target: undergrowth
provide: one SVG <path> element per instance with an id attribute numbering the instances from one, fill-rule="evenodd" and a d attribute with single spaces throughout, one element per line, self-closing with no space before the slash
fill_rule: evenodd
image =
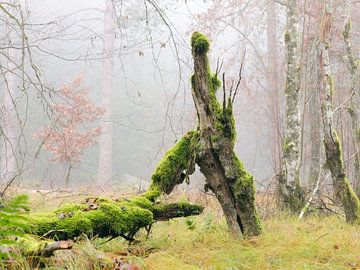
<path id="1" fill-rule="evenodd" d="M 264 232 L 261 236 L 248 239 L 232 239 L 228 233 L 226 223 L 218 210 L 214 208 L 208 209 L 205 213 L 197 217 L 183 218 L 157 223 L 153 226 L 152 232 L 148 238 L 144 230 L 137 237 L 137 241 L 130 245 L 125 241 L 119 238 L 111 240 L 95 238 L 89 239 L 85 236 L 77 241 L 72 250 L 58 251 L 55 256 L 42 262 L 45 269 L 114 269 L 114 261 L 119 260 L 137 265 L 142 269 L 183 269 L 217 269 L 222 270 L 249 269 L 327 269 L 331 270 L 344 269 L 360 269 L 360 227 L 346 224 L 344 220 L 336 216 L 321 217 L 317 216 L 309 216 L 301 220 L 283 213 L 268 218 L 263 222 Z M 31 263 L 23 257 L 19 256 L 13 258 L 12 267 L 7 269 L 32 269 Z"/>

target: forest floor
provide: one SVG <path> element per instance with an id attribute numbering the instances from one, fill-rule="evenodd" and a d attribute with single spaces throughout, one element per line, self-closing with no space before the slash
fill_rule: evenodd
<path id="1" fill-rule="evenodd" d="M 308 216 L 300 220 L 284 213 L 274 213 L 263 219 L 263 235 L 249 239 L 232 239 L 228 233 L 225 221 L 216 203 L 211 197 L 208 201 L 204 213 L 196 217 L 180 218 L 165 222 L 154 223 L 151 234 L 147 237 L 145 230 L 140 232 L 135 242 L 130 245 L 125 241 L 119 238 L 110 240 L 84 237 L 78 240 L 72 250 L 59 251 L 51 258 L 44 261 L 45 269 L 66 269 L 70 270 L 91 269 L 120 269 L 114 267 L 114 261 L 122 261 L 136 265 L 141 269 L 164 269 L 168 270 L 175 269 L 185 270 L 189 269 L 217 269 L 221 270 L 244 269 L 332 269 L 360 269 L 360 227 L 346 224 L 342 217 L 334 216 Z M 36 211 L 45 211 L 55 207 L 62 202 L 71 201 L 78 201 L 89 194 L 65 195 L 61 196 L 57 195 L 58 200 L 37 194 L 30 196 L 31 207 Z M 19 256 L 12 264 L 12 269 L 34 269 L 26 259 Z"/>

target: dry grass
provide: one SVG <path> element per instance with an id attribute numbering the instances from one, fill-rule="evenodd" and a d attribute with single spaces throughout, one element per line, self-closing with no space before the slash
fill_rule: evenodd
<path id="1" fill-rule="evenodd" d="M 103 244 L 104 239 L 84 239 L 78 242 L 72 251 L 62 251 L 52 258 L 44 262 L 47 269 L 112 269 L 112 258 L 119 258 L 128 262 L 137 264 L 142 269 L 183 269 L 219 269 L 223 270 L 242 269 L 292 269 L 296 270 L 305 269 L 360 269 L 360 227 L 346 224 L 344 220 L 335 216 L 327 217 L 310 216 L 302 220 L 285 214 L 274 214 L 263 222 L 264 232 L 261 236 L 247 240 L 243 239 L 232 239 L 228 234 L 225 222 L 216 204 L 208 198 L 206 212 L 199 217 L 183 218 L 155 224 L 150 238 L 146 239 L 144 231 L 138 237 L 139 241 L 129 246 L 122 239 L 115 239 Z M 28 262 L 24 258 L 18 257 L 13 265 L 13 269 L 31 269 Z M 35 196 L 32 205 L 39 204 L 39 197 Z M 205 202 L 200 197 L 195 200 Z"/>
<path id="2" fill-rule="evenodd" d="M 234 240 L 229 237 L 223 220 L 217 221 L 211 219 L 211 215 L 195 218 L 196 225 L 195 230 L 187 230 L 184 220 L 180 220 L 159 224 L 155 227 L 152 239 L 147 242 L 159 247 L 159 251 L 153 253 L 144 260 L 147 269 L 285 269 L 360 269 L 360 241 L 358 241 L 360 234 L 360 229 L 354 226 L 346 225 L 343 220 L 333 217 L 322 218 L 312 217 L 303 220 L 283 215 L 269 219 L 264 222 L 264 234 L 259 237 L 247 240 Z"/>

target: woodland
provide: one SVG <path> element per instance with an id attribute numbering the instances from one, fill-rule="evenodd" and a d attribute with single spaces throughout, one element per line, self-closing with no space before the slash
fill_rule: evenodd
<path id="1" fill-rule="evenodd" d="M 112 269 L 116 270 L 163 269 L 360 269 L 360 143 L 360 85 L 359 81 L 360 51 L 360 1 L 350 0 L 216 0 L 81 0 L 77 1 L 7 0 L 0 4 L 0 269 Z"/>

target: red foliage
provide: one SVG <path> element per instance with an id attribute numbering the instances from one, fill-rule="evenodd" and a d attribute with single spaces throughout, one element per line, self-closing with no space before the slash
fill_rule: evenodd
<path id="1" fill-rule="evenodd" d="M 59 90 L 58 94 L 59 100 L 50 105 L 54 113 L 52 124 L 43 128 L 38 132 L 33 135 L 34 139 L 42 140 L 42 146 L 53 155 L 52 161 L 61 162 L 80 163 L 84 150 L 97 143 L 96 139 L 101 133 L 101 129 L 99 126 L 91 127 L 85 127 L 85 124 L 94 122 L 97 118 L 105 113 L 105 109 L 97 106 L 88 98 L 89 88 L 85 86 L 83 76 L 78 75 L 69 83 L 64 84 Z"/>

